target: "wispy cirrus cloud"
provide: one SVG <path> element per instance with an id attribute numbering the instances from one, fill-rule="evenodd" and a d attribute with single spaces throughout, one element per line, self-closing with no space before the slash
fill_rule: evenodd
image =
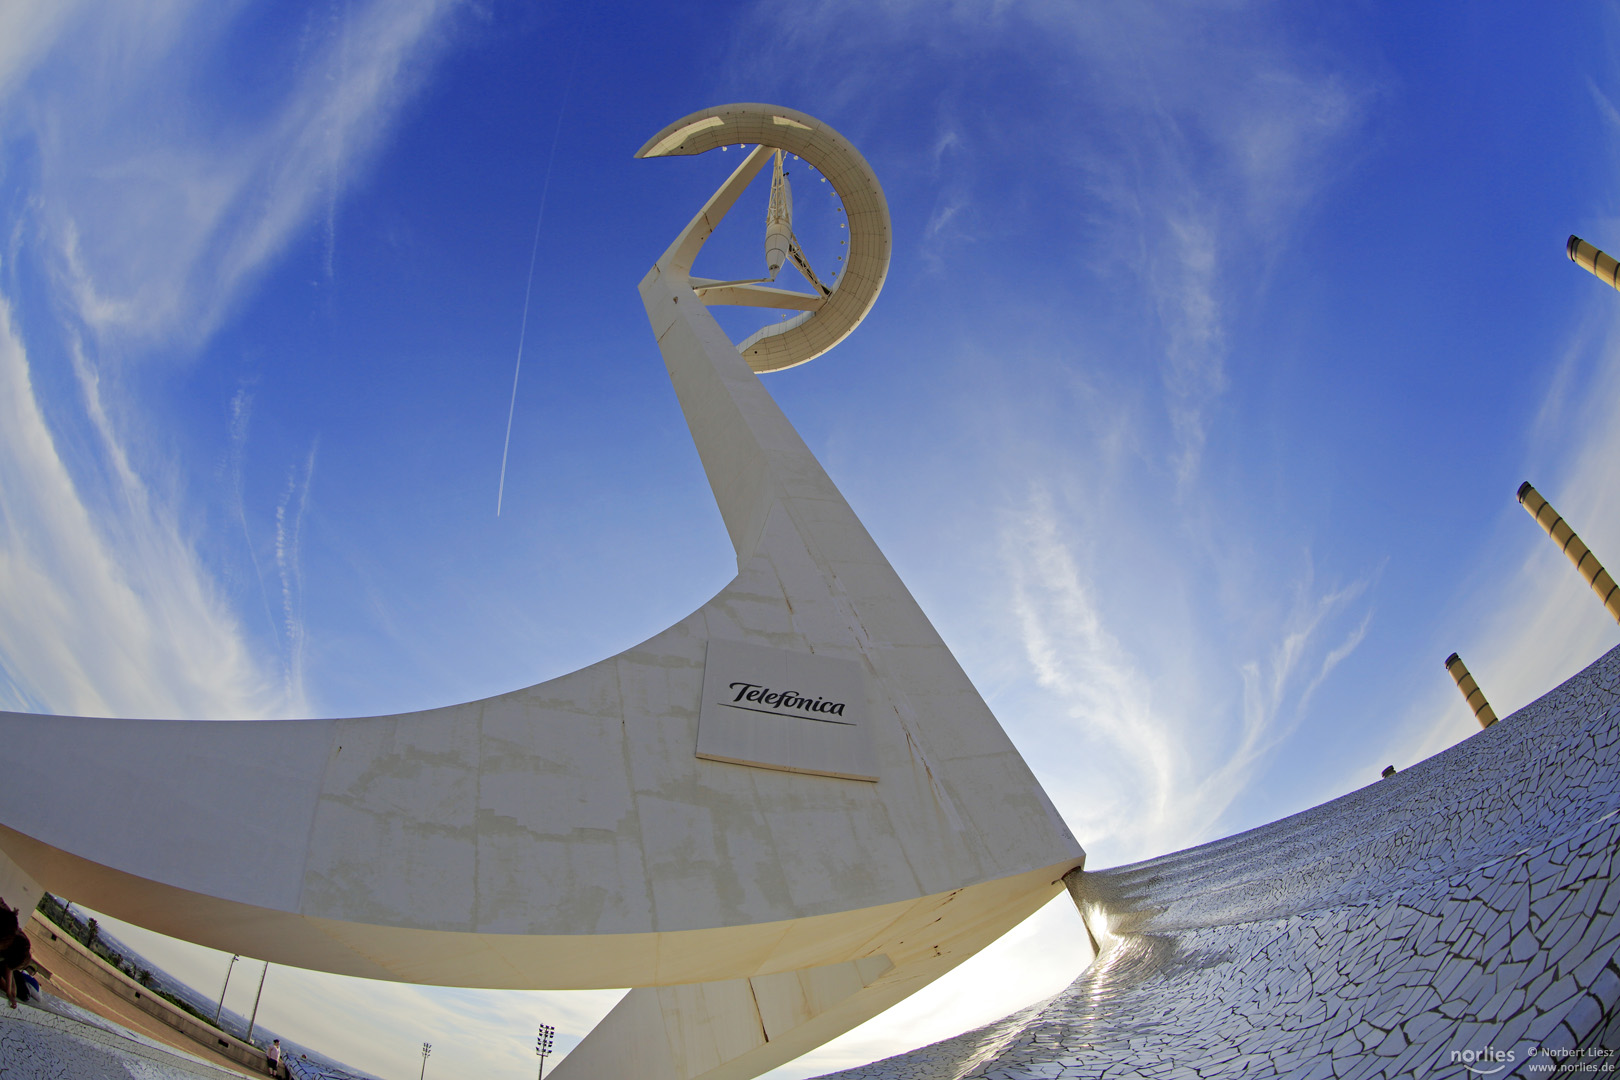
<path id="1" fill-rule="evenodd" d="M 147 5 L 23 3 L 0 12 L 0 136 L 17 164 L 1 175 L 15 218 L 0 301 L 0 375 L 8 418 L 0 427 L 0 585 L 0 668 L 8 708 L 130 716 L 241 717 L 305 714 L 300 546 L 316 452 L 288 468 L 289 483 L 272 507 L 250 514 L 241 486 L 252 398 L 239 393 L 230 420 L 232 482 L 255 588 L 270 616 L 264 571 L 274 570 L 280 609 L 267 637 L 248 631 L 231 608 L 231 552 L 201 550 L 177 469 L 128 392 L 143 358 L 182 359 L 198 349 L 293 239 L 312 225 L 325 228 L 327 270 L 332 271 L 337 200 L 367 167 L 447 36 L 447 19 L 457 0 L 412 0 L 314 7 L 268 84 L 249 102 L 196 93 L 241 29 L 242 7 L 171 0 Z M 261 565 L 260 548 L 274 552 L 273 568 Z M 25 317 L 16 314 L 21 296 L 32 298 Z"/>
<path id="2" fill-rule="evenodd" d="M 930 265 L 936 272 L 945 269 L 947 262 L 943 250 L 949 242 L 970 238 L 965 226 L 971 213 L 971 185 L 961 172 L 959 158 L 966 148 L 961 131 L 948 116 L 940 124 L 940 128 L 931 150 L 932 172 L 935 177 L 949 177 L 944 187 L 940 190 L 923 231 L 924 254 Z"/>
<path id="3" fill-rule="evenodd" d="M 305 520 L 318 450 L 318 440 L 311 446 L 300 477 L 298 466 L 289 467 L 285 488 L 275 510 L 274 553 L 280 585 L 284 692 L 288 702 L 306 702 L 305 680 L 306 640 L 304 625 L 304 596 L 302 552 Z"/>
<path id="4" fill-rule="evenodd" d="M 35 119 L 19 125 L 39 146 L 39 223 L 74 311 L 98 339 L 116 339 L 124 349 L 180 342 L 195 347 L 215 329 L 243 288 L 316 216 L 323 220 L 328 274 L 332 272 L 336 201 L 387 138 L 393 121 L 445 39 L 445 19 L 458 0 L 346 5 L 341 16 L 311 12 L 303 39 L 288 54 L 290 71 L 268 111 L 200 103 L 192 84 L 199 60 L 235 31 L 216 5 L 174 2 L 156 13 L 147 6 L 107 5 L 13 93 L 29 106 L 17 112 Z"/>
<path id="5" fill-rule="evenodd" d="M 1125 755 L 1136 771 L 1132 784 L 1142 796 L 1134 812 L 1135 821 L 1159 821 L 1171 813 L 1172 782 L 1183 770 L 1180 750 L 1173 741 L 1174 735 L 1154 705 L 1150 688 L 1127 651 L 1107 628 L 1090 583 L 1081 572 L 1074 551 L 1059 537 L 1059 521 L 1048 496 L 1037 490 L 1022 514 L 1013 517 L 1006 532 L 1006 561 L 1012 586 L 1010 597 L 1024 651 L 1039 683 L 1063 704 L 1082 741 L 1102 740 Z"/>
<path id="6" fill-rule="evenodd" d="M 1334 69 L 1331 58 L 1285 32 L 1265 4 L 1034 4 L 1010 8 L 1068 46 L 1087 76 L 1078 95 L 1095 114 L 1074 163 L 1089 177 L 1087 195 L 1097 204 L 1098 265 L 1125 267 L 1146 286 L 1162 330 L 1165 407 L 1174 437 L 1172 465 L 1183 488 L 1197 476 L 1209 434 L 1211 408 L 1228 387 L 1228 310 L 1249 300 L 1263 284 L 1269 264 L 1331 179 L 1349 140 L 1361 127 L 1377 88 L 1368 79 Z"/>
<path id="7" fill-rule="evenodd" d="M 938 136 L 915 152 L 939 189 L 921 236 L 933 270 L 945 265 L 941 236 L 995 230 L 1006 215 L 1028 215 L 1046 236 L 1068 235 L 1065 225 L 1077 213 L 1090 223 L 1085 260 L 1099 276 L 1130 275 L 1147 299 L 1157 326 L 1164 419 L 1172 433 L 1165 459 L 1185 491 L 1201 470 L 1216 405 L 1229 388 L 1230 318 L 1264 289 L 1269 266 L 1336 177 L 1382 89 L 1374 77 L 1337 63 L 1333 50 L 1304 37 L 1267 3 L 1067 2 L 1060 0 L 855 3 L 849 0 L 786 13 L 775 7 L 758 9 L 759 34 L 747 34 L 748 52 L 737 61 L 761 77 L 778 74 L 781 57 L 792 56 L 805 92 L 837 109 L 862 99 L 893 100 L 893 87 L 950 64 L 961 86 L 939 105 Z M 975 70 L 1005 72 L 1010 65 L 1026 71 L 1015 130 L 970 104 L 993 88 L 973 83 Z M 1020 183 L 984 163 L 1010 156 L 1029 179 Z M 1065 253 L 1041 250 L 1038 261 L 1063 265 Z M 956 244 L 964 264 L 982 254 Z M 759 50 L 760 37 L 775 41 L 775 50 Z"/>
<path id="8" fill-rule="evenodd" d="M 76 20 L 87 5 L 83 0 L 56 0 L 56 2 L 28 3 L 11 3 L 0 9 L 0 101 L 4 99 L 50 52 L 57 38 Z"/>
<path id="9" fill-rule="evenodd" d="M 88 715 L 236 717 L 271 714 L 280 706 L 229 607 L 216 588 L 171 508 L 151 493 L 103 416 L 92 384 L 86 384 L 87 410 L 98 419 L 102 460 L 111 465 L 104 493 L 114 512 L 92 512 L 68 466 L 37 397 L 24 344 L 16 330 L 10 303 L 0 301 L 0 516 L 0 663 L 6 708 Z"/>
<path id="10" fill-rule="evenodd" d="M 1341 588 L 1317 589 L 1308 571 L 1289 586 L 1292 597 L 1279 624 L 1269 625 L 1270 639 L 1215 650 L 1201 672 L 1191 657 L 1137 654 L 1109 629 L 1109 602 L 1076 546 L 1085 543 L 1083 525 L 1058 511 L 1046 492 L 1036 489 L 1022 508 L 1006 516 L 1004 554 L 1020 648 L 1062 719 L 1047 718 L 1065 743 L 1060 758 L 1076 764 L 1075 791 L 1062 808 L 1079 836 L 1101 840 L 1110 861 L 1133 861 L 1217 836 L 1223 814 L 1302 717 L 1317 687 L 1364 639 L 1372 614 L 1358 603 L 1370 582 L 1362 580 Z M 1235 716 L 1223 716 L 1221 682 L 1240 687 Z M 1198 593 L 1175 600 L 1177 606 L 1206 603 Z M 1107 769 L 1078 769 L 1090 761 L 1108 761 Z M 1252 646 L 1259 655 L 1242 656 Z"/>

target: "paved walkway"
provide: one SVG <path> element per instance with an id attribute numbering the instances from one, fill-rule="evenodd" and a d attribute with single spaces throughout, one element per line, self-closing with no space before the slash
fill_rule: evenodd
<path id="1" fill-rule="evenodd" d="M 10 1010 L 0 1000 L 0 1080 L 240 1080 L 244 1074 L 179 1051 L 54 996 L 47 995 L 40 1001 Z"/>
<path id="2" fill-rule="evenodd" d="M 1614 874 L 1620 845 L 1620 648 L 1544 697 L 1430 760 L 1319 807 L 1244 834 L 1139 864 L 1080 876 L 1077 889 L 1104 952 L 1064 993 L 986 1028 L 835 1076 L 841 1080 L 1045 1080 L 1131 1076 L 1168 1080 L 1267 1077 L 1319 1080 L 1405 1076 L 1620 1076 L 1620 882 Z"/>

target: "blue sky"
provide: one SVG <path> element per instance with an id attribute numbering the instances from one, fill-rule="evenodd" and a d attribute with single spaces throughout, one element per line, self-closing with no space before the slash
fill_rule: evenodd
<path id="1" fill-rule="evenodd" d="M 1150 3 L 570 4 L 19 0 L 0 11 L 0 708 L 101 715 L 262 718 L 383 713 L 467 700 L 544 680 L 625 648 L 695 609 L 727 581 L 735 563 L 637 298 L 634 285 L 735 159 L 631 160 L 642 141 L 682 114 L 729 100 L 775 101 L 825 118 L 861 148 L 885 186 L 896 230 L 891 275 L 868 320 L 833 353 L 767 383 L 929 613 L 1101 868 L 1177 849 L 1312 806 L 1449 746 L 1475 729 L 1441 662 L 1458 649 L 1504 716 L 1620 642 L 1620 631 L 1512 497 L 1529 478 L 1613 567 L 1620 562 L 1620 297 L 1564 259 L 1569 232 L 1620 252 L 1618 13 L 1613 5 Z M 534 1024 L 553 1021 L 569 1047 L 616 995 L 503 994 L 387 986 L 272 968 L 262 1016 L 276 1029 L 393 1080 L 415 1071 L 423 1038 L 436 1044 L 430 1069 L 527 1076 Z M 1073 977 L 1078 920 L 1060 901 L 951 978 L 779 1075 L 809 1076 L 948 1035 L 1055 991 Z M 719 278 L 758 272 L 762 185 L 699 263 Z M 541 190 L 545 195 L 500 516 L 497 488 Z M 224 956 L 150 942 L 152 954 L 205 989 L 224 975 Z M 794 178 L 801 220 L 836 251 L 813 177 Z"/>

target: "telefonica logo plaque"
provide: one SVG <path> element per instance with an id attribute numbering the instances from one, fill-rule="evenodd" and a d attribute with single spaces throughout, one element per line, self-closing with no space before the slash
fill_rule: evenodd
<path id="1" fill-rule="evenodd" d="M 752 683 L 737 681 L 729 684 L 729 689 L 737 691 L 730 703 L 724 703 L 727 707 L 784 716 L 801 715 L 812 713 L 829 715 L 812 715 L 805 717 L 817 721 L 852 725 L 853 721 L 835 719 L 844 715 L 847 703 L 801 696 L 794 690 L 777 691 Z M 745 701 L 759 702 L 765 708 L 736 704 Z"/>
<path id="2" fill-rule="evenodd" d="M 722 640 L 708 642 L 696 754 L 700 758 L 769 769 L 870 781 L 878 780 L 871 733 L 867 723 L 864 674 L 861 664 L 851 660 Z"/>

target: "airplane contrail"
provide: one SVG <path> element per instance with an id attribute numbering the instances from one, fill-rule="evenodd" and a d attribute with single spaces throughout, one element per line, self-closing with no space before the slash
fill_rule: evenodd
<path id="1" fill-rule="evenodd" d="M 515 407 L 515 403 L 532 291 L 532 285 L 539 240 L 559 137 L 578 65 L 579 50 L 575 51 L 575 61 L 568 80 L 559 112 L 545 172 L 531 253 L 514 375 L 512 392 L 502 458 L 497 499 L 497 516 L 500 516 L 504 493 L 504 483 Z"/>
<path id="2" fill-rule="evenodd" d="M 500 516 L 504 493 L 504 479 L 506 471 L 511 433 L 515 411 L 515 405 L 527 320 L 532 292 L 532 281 L 545 202 L 544 188 L 531 251 L 531 258 L 525 294 L 525 301 L 520 327 L 520 332 L 507 427 L 504 441 L 497 500 L 497 516 Z M 550 168 L 548 164 L 546 188 L 548 187 Z"/>

